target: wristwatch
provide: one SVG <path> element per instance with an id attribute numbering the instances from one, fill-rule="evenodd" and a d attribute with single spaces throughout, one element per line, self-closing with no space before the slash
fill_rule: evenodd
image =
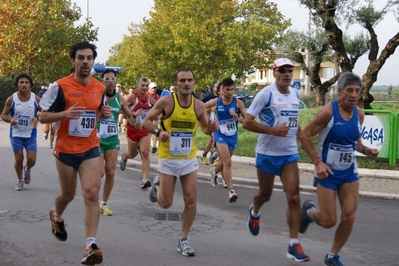
<path id="1" fill-rule="evenodd" d="M 158 136 L 159 138 L 160 130 L 159 129 L 155 129 L 154 132 L 157 138 Z"/>

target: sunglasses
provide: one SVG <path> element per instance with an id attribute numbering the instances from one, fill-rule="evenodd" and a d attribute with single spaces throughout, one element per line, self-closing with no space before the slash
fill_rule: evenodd
<path id="1" fill-rule="evenodd" d="M 283 74 L 284 73 L 288 73 L 286 72 L 291 73 L 292 73 L 294 69 L 295 68 L 276 68 L 275 71 L 276 71 Z"/>

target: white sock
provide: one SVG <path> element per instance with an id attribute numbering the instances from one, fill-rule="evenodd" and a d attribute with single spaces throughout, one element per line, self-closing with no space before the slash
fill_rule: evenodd
<path id="1" fill-rule="evenodd" d="M 312 218 L 310 214 L 310 211 L 316 208 L 313 207 L 311 208 L 310 208 L 307 210 L 306 211 L 307 215 L 311 218 Z"/>
<path id="2" fill-rule="evenodd" d="M 254 218 L 259 218 L 260 216 L 260 212 L 256 213 L 254 212 L 253 207 L 251 211 L 251 216 Z"/>
<path id="3" fill-rule="evenodd" d="M 332 258 L 336 255 L 334 254 L 330 252 L 329 252 L 328 256 L 328 260 L 330 258 Z"/>
<path id="4" fill-rule="evenodd" d="M 63 215 L 58 215 L 55 211 L 54 214 L 54 220 L 59 221 L 60 222 L 64 220 L 62 216 Z"/>
<path id="5" fill-rule="evenodd" d="M 294 244 L 299 243 L 299 240 L 296 238 L 290 238 L 290 246 L 292 247 Z"/>
<path id="6" fill-rule="evenodd" d="M 86 238 L 86 248 L 90 247 L 92 243 L 93 244 L 94 243 L 95 245 L 96 238 L 94 237 L 90 237 Z"/>
<path id="7" fill-rule="evenodd" d="M 107 205 L 107 202 L 101 201 L 100 205 Z"/>

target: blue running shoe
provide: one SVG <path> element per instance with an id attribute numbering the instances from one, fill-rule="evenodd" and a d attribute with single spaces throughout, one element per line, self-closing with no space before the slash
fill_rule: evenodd
<path id="1" fill-rule="evenodd" d="M 308 227 L 309 223 L 313 223 L 313 219 L 311 219 L 307 213 L 307 210 L 311 208 L 315 207 L 315 203 L 311 200 L 308 200 L 303 203 L 301 219 L 299 231 L 301 234 L 305 233 Z"/>
<path id="2" fill-rule="evenodd" d="M 342 266 L 344 265 L 340 262 L 339 257 L 336 253 L 332 258 L 328 258 L 328 253 L 325 258 L 324 263 L 327 266 Z"/>
<path id="3" fill-rule="evenodd" d="M 249 208 L 248 226 L 249 230 L 251 233 L 251 234 L 255 236 L 259 234 L 260 229 L 259 222 L 260 216 L 257 218 L 252 217 L 251 212 L 253 208 L 253 203 Z"/>
<path id="4" fill-rule="evenodd" d="M 302 248 L 300 243 L 296 243 L 291 247 L 289 244 L 288 248 L 287 255 L 286 253 L 287 258 L 300 262 L 308 261 L 310 260 L 309 256 L 305 254 Z"/>

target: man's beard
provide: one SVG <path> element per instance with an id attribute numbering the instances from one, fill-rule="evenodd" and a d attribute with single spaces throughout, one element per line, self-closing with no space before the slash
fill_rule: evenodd
<path id="1" fill-rule="evenodd" d="M 106 96 L 109 97 L 114 97 L 116 92 L 115 88 L 112 92 L 113 93 L 108 93 L 108 90 L 106 90 Z"/>

